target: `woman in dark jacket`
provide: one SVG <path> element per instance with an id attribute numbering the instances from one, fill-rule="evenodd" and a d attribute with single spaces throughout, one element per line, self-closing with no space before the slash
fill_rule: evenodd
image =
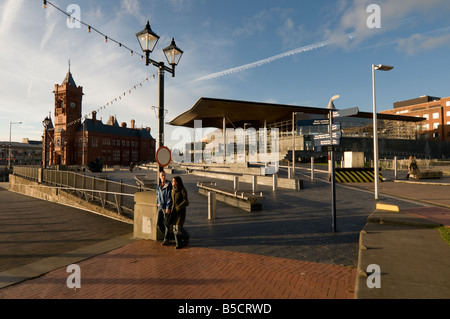
<path id="1" fill-rule="evenodd" d="M 185 222 L 186 214 L 186 208 L 189 204 L 187 192 L 180 177 L 178 175 L 172 179 L 172 204 L 171 215 L 172 213 L 170 224 L 172 224 L 175 237 L 176 248 L 178 249 L 188 245 L 189 239 L 189 235 L 187 231 L 183 227 Z"/>

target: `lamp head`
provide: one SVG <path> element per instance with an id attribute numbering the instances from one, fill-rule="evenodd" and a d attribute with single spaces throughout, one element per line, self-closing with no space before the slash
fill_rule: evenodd
<path id="1" fill-rule="evenodd" d="M 43 121 L 43 123 L 42 121 L 44 127 L 46 128 L 48 127 L 50 123 L 50 120 L 47 116 Z"/>
<path id="2" fill-rule="evenodd" d="M 374 66 L 375 70 L 388 71 L 392 70 L 395 67 L 386 65 L 379 64 L 379 65 Z"/>
<path id="3" fill-rule="evenodd" d="M 179 62 L 183 53 L 183 51 L 177 47 L 174 38 L 172 38 L 171 44 L 163 50 L 164 53 L 169 64 L 169 65 L 176 66 Z"/>
<path id="4" fill-rule="evenodd" d="M 155 47 L 160 37 L 155 33 L 152 30 L 150 26 L 149 21 L 147 21 L 147 23 L 144 29 L 136 34 L 136 36 L 140 45 L 142 50 L 147 53 L 151 53 Z"/>
<path id="5" fill-rule="evenodd" d="M 329 102 L 327 109 L 329 109 L 334 110 L 335 108 L 335 107 L 333 102 L 339 98 L 340 98 L 340 95 L 336 95 L 332 97 Z"/>

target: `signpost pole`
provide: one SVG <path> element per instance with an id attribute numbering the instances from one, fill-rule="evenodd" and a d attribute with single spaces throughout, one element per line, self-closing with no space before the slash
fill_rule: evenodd
<path id="1" fill-rule="evenodd" d="M 335 165 L 334 150 L 334 146 L 332 142 L 333 136 L 332 138 L 333 115 L 333 111 L 334 110 L 330 109 L 329 115 L 329 119 L 330 145 L 331 143 L 330 150 L 331 172 L 331 185 L 332 201 L 331 205 L 332 213 L 332 231 L 336 233 L 336 205 L 335 172 Z"/>

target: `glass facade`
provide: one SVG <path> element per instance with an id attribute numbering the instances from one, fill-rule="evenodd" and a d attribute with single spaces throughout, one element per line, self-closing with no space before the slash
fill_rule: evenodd
<path id="1" fill-rule="evenodd" d="M 418 123 L 393 120 L 378 119 L 378 137 L 384 139 L 401 139 L 416 140 L 417 134 L 421 131 L 421 127 Z M 334 124 L 340 124 L 340 129 L 342 132 L 342 137 L 373 138 L 373 120 L 368 118 L 344 117 L 346 118 L 335 119 Z M 296 135 L 308 136 L 312 135 L 328 133 L 328 125 L 296 125 L 295 127 Z M 270 124 L 267 129 L 278 128 L 280 133 L 280 137 L 287 137 L 292 136 L 292 120 L 291 120 Z M 317 119 L 324 119 L 323 117 L 321 118 L 314 118 Z"/>

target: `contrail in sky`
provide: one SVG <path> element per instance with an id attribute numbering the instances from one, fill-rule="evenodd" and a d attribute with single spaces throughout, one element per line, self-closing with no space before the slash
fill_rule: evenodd
<path id="1" fill-rule="evenodd" d="M 243 65 L 238 67 L 232 68 L 219 72 L 197 78 L 194 82 L 216 78 L 231 74 L 240 72 L 245 71 L 249 69 L 258 67 L 272 62 L 283 58 L 306 52 L 318 49 L 329 45 L 333 43 L 330 39 L 325 41 L 319 42 L 288 51 L 274 56 L 251 63 Z M 354 38 L 354 34 L 349 34 L 346 36 L 350 39 Z"/>

